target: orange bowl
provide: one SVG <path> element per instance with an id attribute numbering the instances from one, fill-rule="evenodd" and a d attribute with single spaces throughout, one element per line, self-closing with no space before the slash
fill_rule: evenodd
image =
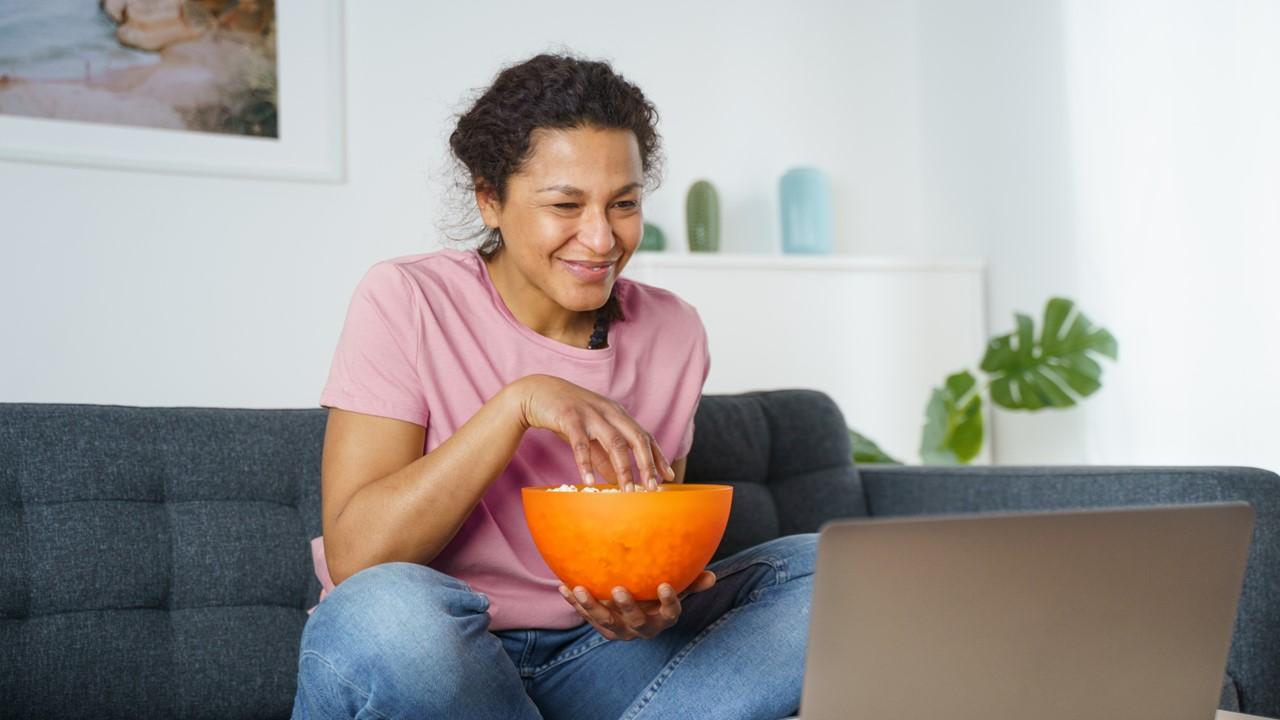
<path id="1" fill-rule="evenodd" d="M 733 486 L 702 484 L 665 484 L 657 491 L 620 493 L 555 492 L 551 487 L 522 487 L 524 512 L 535 544 L 552 572 L 570 589 L 582 585 L 597 599 L 610 599 L 613 588 L 623 586 L 638 600 L 655 600 L 660 583 L 669 583 L 677 593 L 687 588 L 706 567 L 722 539 L 730 512 Z M 597 485 L 598 489 L 613 489 L 617 486 Z"/>

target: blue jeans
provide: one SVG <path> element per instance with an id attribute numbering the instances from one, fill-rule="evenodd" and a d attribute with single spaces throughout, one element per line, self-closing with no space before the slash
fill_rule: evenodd
<path id="1" fill-rule="evenodd" d="M 343 718 L 606 719 L 708 718 L 773 720 L 797 713 L 800 701 L 817 535 L 805 534 L 774 539 L 710 565 L 718 579 L 712 589 L 684 597 L 679 621 L 652 640 L 608 641 L 586 623 L 572 629 L 489 631 L 488 599 L 457 579 L 418 564 L 390 563 L 363 570 L 339 585 L 313 613 L 302 636 L 294 720 Z"/>

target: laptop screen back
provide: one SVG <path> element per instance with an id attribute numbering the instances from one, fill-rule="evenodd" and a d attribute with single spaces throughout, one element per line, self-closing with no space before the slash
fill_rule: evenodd
<path id="1" fill-rule="evenodd" d="M 1253 523 L 1252 509 L 1242 502 L 1211 505 L 907 519 L 834 521 L 820 534 L 801 719 L 837 718 L 959 720 L 1121 718 L 1128 720 L 1205 720 L 1215 715 Z"/>

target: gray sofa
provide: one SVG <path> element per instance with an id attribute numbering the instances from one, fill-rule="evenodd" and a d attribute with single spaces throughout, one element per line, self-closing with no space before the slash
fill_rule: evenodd
<path id="1" fill-rule="evenodd" d="M 313 577 L 307 541 L 319 533 L 319 461 L 325 411 L 164 408 L 0 403 L 0 718 L 109 718 L 114 717 L 287 718 L 293 697 L 298 639 L 320 588 Z M 1223 708 L 1280 718 L 1280 477 L 1249 468 L 970 467 L 966 468 L 852 466 L 843 417 L 827 397 L 807 390 L 704 397 L 688 469 L 689 482 L 726 482 L 736 485 L 731 522 L 718 557 L 783 534 L 812 531 L 831 518 L 1210 501 L 1241 499 L 1254 504 L 1257 523 L 1222 699 Z"/>

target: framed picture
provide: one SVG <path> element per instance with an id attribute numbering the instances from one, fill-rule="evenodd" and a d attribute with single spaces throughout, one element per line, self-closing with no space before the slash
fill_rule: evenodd
<path id="1" fill-rule="evenodd" d="M 342 0 L 40 0 L 0 0 L 0 159 L 167 172 L 335 182 L 345 178 Z"/>

